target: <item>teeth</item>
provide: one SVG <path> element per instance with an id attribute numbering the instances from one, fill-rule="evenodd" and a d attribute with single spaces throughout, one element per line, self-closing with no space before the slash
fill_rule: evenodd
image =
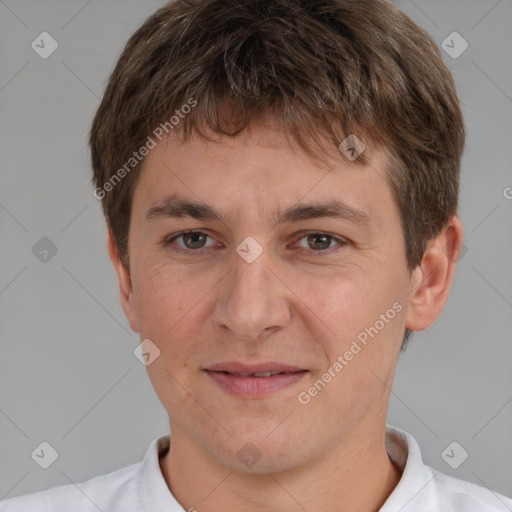
<path id="1" fill-rule="evenodd" d="M 257 377 L 269 377 L 276 373 L 268 372 L 264 372 L 262 373 L 255 373 L 254 376 Z"/>

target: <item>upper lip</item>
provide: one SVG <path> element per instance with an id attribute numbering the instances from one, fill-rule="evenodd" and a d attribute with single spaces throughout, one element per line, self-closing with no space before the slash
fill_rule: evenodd
<path id="1" fill-rule="evenodd" d="M 210 371 L 234 373 L 255 373 L 278 372 L 286 372 L 288 373 L 300 371 L 304 371 L 306 369 L 274 362 L 265 362 L 257 364 L 245 364 L 237 362 L 225 362 L 209 366 L 204 370 Z"/>

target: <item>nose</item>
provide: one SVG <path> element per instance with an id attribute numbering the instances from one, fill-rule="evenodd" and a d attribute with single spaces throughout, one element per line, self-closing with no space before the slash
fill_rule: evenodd
<path id="1" fill-rule="evenodd" d="M 230 329 L 235 339 L 252 341 L 281 328 L 285 327 L 290 320 L 290 310 L 289 289 L 285 286 L 277 268 L 272 262 L 268 252 L 264 250 L 256 260 L 249 263 L 235 252 L 233 266 L 223 281 L 223 285 L 218 289 L 219 294 L 215 308 L 215 324 Z"/>

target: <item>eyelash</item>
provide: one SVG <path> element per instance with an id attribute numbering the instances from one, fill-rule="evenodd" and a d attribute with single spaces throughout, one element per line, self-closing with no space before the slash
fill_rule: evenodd
<path id="1" fill-rule="evenodd" d="M 337 246 L 315 251 L 311 249 L 301 248 L 309 252 L 311 257 L 317 257 L 325 255 L 332 255 L 340 250 L 349 243 L 346 239 L 322 232 L 314 231 L 309 231 L 305 232 L 300 232 L 299 235 L 302 235 L 296 240 L 298 241 L 310 235 L 316 235 L 325 236 L 339 243 Z M 208 234 L 202 231 L 189 230 L 178 233 L 165 238 L 163 245 L 164 247 L 168 247 L 177 239 L 187 234 L 196 233 L 203 234 L 212 239 Z M 172 248 L 172 250 L 188 254 L 192 253 L 197 254 L 201 254 L 211 247 L 196 249 L 189 249 L 178 246 Z"/>

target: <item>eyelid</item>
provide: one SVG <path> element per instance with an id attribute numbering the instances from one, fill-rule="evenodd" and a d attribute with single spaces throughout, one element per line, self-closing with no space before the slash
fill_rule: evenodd
<path id="1" fill-rule="evenodd" d="M 338 250 L 349 244 L 349 240 L 343 237 L 319 230 L 305 230 L 297 233 L 294 237 L 294 243 L 296 243 L 306 236 L 311 235 L 321 235 L 326 236 L 339 243 L 338 245 L 322 250 L 315 250 L 299 247 L 299 250 L 302 249 L 306 251 L 313 256 L 319 256 L 331 254 L 335 253 Z"/>
<path id="2" fill-rule="evenodd" d="M 203 234 L 212 240 L 215 240 L 209 233 L 204 230 L 197 229 L 197 230 L 191 229 L 172 234 L 165 237 L 163 243 L 164 246 L 168 246 L 176 240 L 187 234 L 192 233 L 196 233 Z M 178 246 L 179 250 L 189 253 L 200 253 L 204 250 L 214 246 L 205 247 L 198 249 L 189 249 L 185 247 Z"/>
<path id="3" fill-rule="evenodd" d="M 332 233 L 320 230 L 303 230 L 298 232 L 294 235 L 294 240 L 298 240 L 308 235 L 310 235 L 314 234 L 327 236 L 338 241 L 348 243 L 348 239 L 339 235 L 332 234 Z"/>
<path id="4" fill-rule="evenodd" d="M 350 243 L 346 238 L 322 231 L 318 230 L 303 230 L 295 234 L 293 239 L 295 244 L 303 238 L 313 234 L 326 236 L 339 243 L 338 245 L 321 250 L 316 251 L 311 249 L 309 250 L 303 247 L 299 247 L 299 250 L 304 250 L 314 256 L 320 256 L 323 254 L 332 254 L 346 245 Z M 165 237 L 163 243 L 164 247 L 168 246 L 176 240 L 186 234 L 193 233 L 205 234 L 210 239 L 215 240 L 207 231 L 199 229 L 191 229 L 172 234 Z M 200 254 L 206 250 L 214 246 L 203 247 L 199 249 L 190 249 L 178 245 L 178 248 L 172 249 L 179 252 Z"/>

